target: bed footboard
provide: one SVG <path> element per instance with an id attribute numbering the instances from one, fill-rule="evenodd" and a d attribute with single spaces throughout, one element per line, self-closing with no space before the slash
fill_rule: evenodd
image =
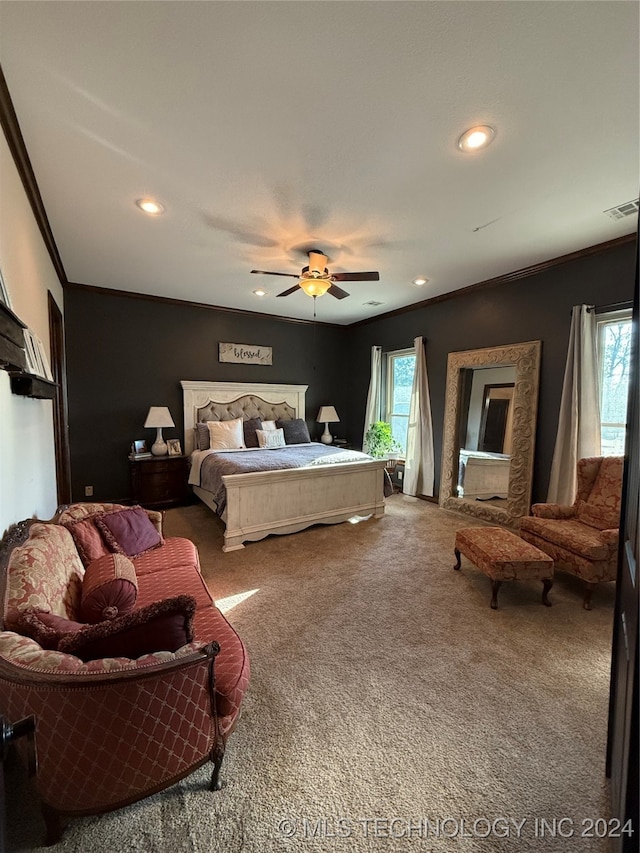
<path id="1" fill-rule="evenodd" d="M 384 459 L 363 463 L 337 464 L 307 468 L 228 475 L 222 477 L 227 491 L 226 522 L 223 551 L 231 551 L 243 548 L 244 541 L 255 541 L 270 535 L 296 532 L 315 524 L 333 524 L 343 522 L 354 516 L 371 516 L 378 518 L 384 515 Z"/>

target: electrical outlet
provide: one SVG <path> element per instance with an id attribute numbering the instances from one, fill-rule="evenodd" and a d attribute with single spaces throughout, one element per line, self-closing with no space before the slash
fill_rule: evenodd
<path id="1" fill-rule="evenodd" d="M 397 473 L 397 477 L 399 481 L 402 481 L 403 479 L 403 471 L 401 470 L 400 469 Z"/>
<path id="2" fill-rule="evenodd" d="M 88 485 L 86 486 L 85 487 L 85 496 L 88 497 L 93 496 L 93 487 L 92 485 Z"/>

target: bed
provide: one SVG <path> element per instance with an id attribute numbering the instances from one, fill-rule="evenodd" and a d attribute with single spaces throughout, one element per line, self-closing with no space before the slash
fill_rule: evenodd
<path id="1" fill-rule="evenodd" d="M 277 420 L 305 418 L 306 385 L 258 384 L 182 380 L 185 452 L 192 458 L 191 482 L 193 491 L 225 524 L 223 551 L 227 552 L 243 548 L 245 541 L 257 541 L 271 534 L 293 533 L 317 524 L 337 524 L 357 516 L 378 518 L 384 515 L 385 461 L 373 459 L 364 454 L 336 450 L 314 442 L 319 454 L 324 450 L 325 462 L 311 461 L 303 467 L 221 474 L 225 498 L 221 508 L 218 493 L 202 487 L 200 476 L 204 464 L 196 447 L 195 432 L 196 424 L 214 420 L 248 419 Z M 257 459 L 259 451 L 247 450 L 239 452 Z M 264 450 L 262 454 L 274 454 L 274 450 Z"/>
<path id="2" fill-rule="evenodd" d="M 508 498 L 511 455 L 461 449 L 460 454 L 458 489 L 458 497 L 476 500 L 485 500 L 493 498 Z"/>

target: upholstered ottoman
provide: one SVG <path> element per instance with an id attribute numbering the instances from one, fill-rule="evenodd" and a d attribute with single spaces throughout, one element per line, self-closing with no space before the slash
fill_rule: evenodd
<path id="1" fill-rule="evenodd" d="M 489 577 L 492 589 L 491 608 L 497 610 L 497 595 L 503 580 L 543 580 L 542 604 L 551 606 L 548 595 L 553 583 L 554 564 L 552 559 L 537 548 L 506 529 L 495 527 L 480 527 L 457 530 L 454 549 L 457 562 L 453 569 L 459 570 L 461 566 L 461 554 L 465 555 L 472 563 Z"/>

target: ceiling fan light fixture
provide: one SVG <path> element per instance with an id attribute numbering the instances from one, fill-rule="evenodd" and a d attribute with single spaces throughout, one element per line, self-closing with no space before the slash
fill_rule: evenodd
<path id="1" fill-rule="evenodd" d="M 333 297 L 340 300 L 349 297 L 349 293 L 341 288 L 336 282 L 351 281 L 379 281 L 379 271 L 348 272 L 330 273 L 326 265 L 329 259 L 326 255 L 318 250 L 312 249 L 307 252 L 309 259 L 309 265 L 302 268 L 301 274 L 288 273 L 262 270 L 251 270 L 252 274 L 272 275 L 296 278 L 297 284 L 275 295 L 278 297 L 286 297 L 300 290 L 309 296 L 315 298 L 328 293 Z"/>
<path id="2" fill-rule="evenodd" d="M 332 283 L 330 279 L 310 277 L 300 277 L 299 284 L 302 290 L 309 296 L 316 297 L 324 295 L 329 289 Z"/>
<path id="3" fill-rule="evenodd" d="M 495 129 L 487 125 L 483 125 L 470 128 L 461 135 L 458 140 L 457 147 L 462 151 L 466 153 L 470 153 L 486 147 L 491 143 L 495 136 Z"/>
<path id="4" fill-rule="evenodd" d="M 267 293 L 267 291 L 261 288 L 260 288 L 253 290 L 254 295 L 261 297 L 265 296 Z"/>

